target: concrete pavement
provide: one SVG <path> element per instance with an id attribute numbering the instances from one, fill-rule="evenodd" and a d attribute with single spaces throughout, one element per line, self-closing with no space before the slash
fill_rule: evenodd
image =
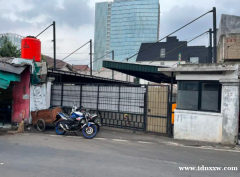
<path id="1" fill-rule="evenodd" d="M 7 134 L 0 136 L 0 177 L 10 177 L 14 176 L 23 177 L 29 176 L 40 177 L 50 176 L 53 177 L 57 176 L 60 177 L 64 176 L 68 177 L 77 176 L 89 176 L 93 177 L 98 176 L 111 177 L 116 176 L 147 177 L 164 176 L 168 177 L 187 176 L 194 176 L 198 177 L 207 176 L 214 177 L 216 176 L 221 177 L 225 176 L 240 177 L 240 152 L 233 152 L 204 149 L 200 149 L 170 145 L 172 144 L 162 143 L 137 139 L 133 136 L 117 132 L 111 134 L 107 131 L 103 131 L 97 138 L 90 140 L 85 139 L 80 136 L 72 136 L 72 134 L 66 134 L 66 136 L 54 136 L 54 134 L 27 133 L 11 135 Z M 238 171 L 180 171 L 178 167 L 196 167 L 204 165 L 206 167 L 238 167 Z M 128 139 L 123 136 L 130 136 Z"/>

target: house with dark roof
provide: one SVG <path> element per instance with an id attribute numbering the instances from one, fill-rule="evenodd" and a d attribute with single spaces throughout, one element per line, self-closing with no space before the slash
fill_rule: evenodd
<path id="1" fill-rule="evenodd" d="M 187 41 L 179 41 L 176 36 L 170 36 L 172 37 L 167 37 L 166 42 L 160 42 L 154 45 L 153 45 L 155 43 L 142 43 L 139 51 L 140 51 L 152 45 L 153 46 L 138 54 L 137 59 L 136 61 L 139 63 L 161 65 L 173 66 L 177 66 L 177 64 L 193 63 L 197 64 L 198 63 L 211 63 L 211 59 L 208 58 L 209 54 L 209 48 L 204 46 L 189 46 L 187 45 Z"/>

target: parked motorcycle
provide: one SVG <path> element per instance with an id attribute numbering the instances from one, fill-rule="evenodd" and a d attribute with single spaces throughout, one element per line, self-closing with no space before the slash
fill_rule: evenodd
<path id="1" fill-rule="evenodd" d="M 89 111 L 89 110 L 82 108 L 84 107 L 77 108 L 77 107 L 74 102 L 70 116 L 64 113 L 59 113 L 59 111 L 57 117 L 56 115 L 56 120 L 54 121 L 55 125 L 55 130 L 58 135 L 62 135 L 66 133 L 67 132 L 73 132 L 75 133 L 79 131 L 82 131 L 84 137 L 88 139 L 94 138 L 99 130 L 100 130 L 100 121 L 97 117 L 97 115 L 91 115 Z M 62 119 L 62 121 L 60 121 L 58 120 Z"/>

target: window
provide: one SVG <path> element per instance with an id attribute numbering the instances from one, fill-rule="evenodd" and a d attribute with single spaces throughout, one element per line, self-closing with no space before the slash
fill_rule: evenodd
<path id="1" fill-rule="evenodd" d="M 161 58 L 165 58 L 165 48 L 162 48 L 160 52 L 160 56 Z"/>
<path id="2" fill-rule="evenodd" d="M 177 108 L 179 109 L 190 110 L 201 111 L 205 111 L 220 112 L 221 96 L 221 85 L 216 81 L 179 81 L 178 84 L 178 91 Z"/>
<path id="3" fill-rule="evenodd" d="M 201 104 L 201 109 L 204 110 L 218 110 L 219 94 L 219 84 L 215 83 L 202 83 L 202 86 L 201 101 L 202 99 Z"/>
<path id="4" fill-rule="evenodd" d="M 190 57 L 190 63 L 198 64 L 199 62 L 199 57 Z"/>
<path id="5" fill-rule="evenodd" d="M 164 65 L 164 62 L 160 62 L 160 65 Z"/>

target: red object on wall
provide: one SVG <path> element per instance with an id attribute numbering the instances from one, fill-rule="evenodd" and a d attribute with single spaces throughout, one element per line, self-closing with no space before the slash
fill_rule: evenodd
<path id="1" fill-rule="evenodd" d="M 35 38 L 36 37 L 30 36 L 25 37 L 27 38 L 22 39 L 21 44 L 21 58 L 32 60 L 35 59 L 36 62 L 40 62 L 41 60 L 41 44 L 40 40 Z"/>
<path id="2" fill-rule="evenodd" d="M 30 72 L 28 67 L 22 72 L 21 77 L 21 81 L 19 82 L 14 82 L 14 85 L 12 93 L 13 95 L 12 114 L 12 122 L 15 123 L 19 123 L 21 122 L 23 118 L 29 120 L 30 106 Z"/>

